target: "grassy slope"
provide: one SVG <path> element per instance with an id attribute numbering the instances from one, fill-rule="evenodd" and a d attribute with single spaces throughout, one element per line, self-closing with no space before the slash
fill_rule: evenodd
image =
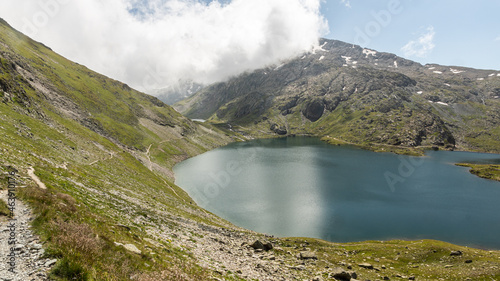
<path id="1" fill-rule="evenodd" d="M 196 258 L 185 246 L 179 246 L 175 234 L 161 240 L 155 234 L 160 227 L 196 239 L 199 235 L 183 228 L 185 221 L 232 228 L 230 224 L 192 204 L 188 195 L 172 183 L 171 167 L 174 163 L 232 140 L 216 127 L 195 125 L 153 99 L 68 61 L 0 23 L 0 49 L 2 86 L 0 108 L 0 173 L 4 174 L 11 169 L 17 169 L 20 175 L 18 196 L 29 203 L 37 216 L 32 225 L 45 242 L 46 255 L 60 259 L 52 273 L 52 278 L 62 280 L 129 280 L 133 275 L 139 280 L 208 280 L 215 272 L 199 265 Z M 441 277 L 448 280 L 457 280 L 465 276 L 478 280 L 489 280 L 500 277 L 500 253 L 469 249 L 435 241 L 413 242 L 400 241 L 335 244 L 308 238 L 309 248 L 318 252 L 320 260 L 316 263 L 307 263 L 308 270 L 296 272 L 301 279 L 320 275 L 327 276 L 328 267 L 351 263 L 362 279 L 373 279 L 400 274 L 414 275 L 420 280 L 432 280 Z M 84 127 L 81 118 L 69 118 L 63 111 L 69 109 L 47 97 L 50 93 L 35 89 L 29 81 L 28 73 L 23 76 L 11 63 L 18 63 L 38 76 L 33 80 L 45 83 L 45 87 L 81 106 L 77 112 L 99 125 Z M 295 257 L 305 239 L 276 239 L 275 244 L 282 247 L 275 250 L 274 255 L 285 258 L 284 265 L 297 265 Z M 376 259 L 387 266 L 382 272 L 358 268 L 355 264 Z M 26 169 L 34 166 L 37 175 L 47 186 L 48 190 L 42 190 L 26 178 Z M 448 252 L 453 249 L 462 249 L 465 257 L 474 259 L 473 265 L 465 264 L 462 258 L 451 259 Z M 128 251 L 113 242 L 135 244 L 142 252 L 141 256 Z M 232 280 L 242 279 L 227 271 L 221 278 Z M 455 265 L 454 269 L 445 269 L 444 264 Z M 6 180 L 2 177 L 1 187 L 6 188 Z M 149 111 L 140 110 L 136 105 L 144 106 Z"/>
<path id="2" fill-rule="evenodd" d="M 67 60 L 41 45 L 14 31 L 4 23 L 0 23 L 0 80 L 2 87 L 0 109 L 0 153 L 2 173 L 12 168 L 17 169 L 24 176 L 28 167 L 33 166 L 41 180 L 47 185 L 48 190 L 41 190 L 28 180 L 23 182 L 27 187 L 19 190 L 19 196 L 30 203 L 38 217 L 34 222 L 35 229 L 48 244 L 47 255 L 61 259 L 53 273 L 53 278 L 72 279 L 126 280 L 138 272 L 160 271 L 167 270 L 166 276 L 184 274 L 203 279 L 207 272 L 195 264 L 193 258 L 169 243 L 153 248 L 161 257 L 153 257 L 143 248 L 151 245 L 144 241 L 146 224 L 139 222 L 156 208 L 169 214 L 161 223 L 176 228 L 175 216 L 215 225 L 226 225 L 227 223 L 201 210 L 190 202 L 189 196 L 174 184 L 170 170 L 174 163 L 232 140 L 214 128 L 196 125 L 155 99 Z M 114 245 L 115 241 L 136 244 L 145 254 L 138 256 Z M 159 168 L 150 170 L 141 161 L 162 157 Z M 54 96 L 79 107 L 63 105 Z M 69 118 L 68 110 L 72 110 L 81 116 Z M 127 225 L 131 230 L 116 227 L 117 223 Z M 154 202 L 154 206 L 146 206 L 150 202 Z M 89 128 L 81 125 L 90 123 Z M 122 198 L 132 198 L 128 202 Z M 7 182 L 2 182 L 3 189 Z"/>

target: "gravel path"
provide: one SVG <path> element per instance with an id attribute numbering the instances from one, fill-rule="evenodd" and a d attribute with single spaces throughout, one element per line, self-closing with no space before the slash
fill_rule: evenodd
<path id="1" fill-rule="evenodd" d="M 0 281 L 13 280 L 11 281 L 48 280 L 47 273 L 56 261 L 48 259 L 41 258 L 44 252 L 39 239 L 31 232 L 30 222 L 33 218 L 29 208 L 22 202 L 16 198 L 15 203 L 14 218 L 11 220 L 5 217 L 0 217 Z M 3 189 L 0 193 L 0 199 L 7 202 L 8 191 Z"/>

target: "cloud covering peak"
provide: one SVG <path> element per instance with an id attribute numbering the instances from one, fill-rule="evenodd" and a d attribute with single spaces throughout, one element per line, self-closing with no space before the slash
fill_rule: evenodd
<path id="1" fill-rule="evenodd" d="M 209 83 L 223 80 L 233 75 L 272 64 L 310 49 L 328 29 L 326 21 L 320 14 L 320 0 L 241 0 L 204 2 L 199 0 L 54 0 L 34 1 L 2 0 L 0 4 L 0 15 L 16 28 L 34 39 L 45 43 L 61 54 L 104 74 L 123 81 L 140 90 L 148 90 L 166 87 L 180 80 L 191 80 L 201 83 Z"/>

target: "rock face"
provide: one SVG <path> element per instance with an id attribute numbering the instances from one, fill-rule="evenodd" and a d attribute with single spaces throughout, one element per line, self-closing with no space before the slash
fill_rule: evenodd
<path id="1" fill-rule="evenodd" d="M 214 84 L 198 92 L 178 109 L 189 117 L 207 119 L 211 117 L 233 124 L 240 125 L 251 133 L 256 131 L 282 135 L 291 134 L 302 134 L 329 135 L 354 143 L 377 143 L 409 147 L 430 146 L 452 149 L 456 146 L 500 152 L 500 132 L 494 129 L 500 124 L 500 76 L 491 74 L 492 71 L 434 65 L 423 65 L 386 53 L 381 53 L 338 41 L 321 39 L 322 49 L 293 59 L 279 67 L 270 67 L 242 75 L 223 83 Z"/>
<path id="2" fill-rule="evenodd" d="M 321 118 L 325 109 L 325 106 L 323 102 L 319 100 L 316 99 L 306 104 L 305 108 L 302 112 L 304 116 L 305 117 L 311 121 L 314 122 Z"/>

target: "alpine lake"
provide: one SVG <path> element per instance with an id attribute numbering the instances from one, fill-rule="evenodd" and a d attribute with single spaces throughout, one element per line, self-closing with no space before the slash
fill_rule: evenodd
<path id="1" fill-rule="evenodd" d="M 185 190 L 200 206 L 241 227 L 260 232 L 283 237 L 313 237 L 335 242 L 402 239 L 410 240 L 423 239 L 434 239 L 467 246 L 490 249 L 500 249 L 500 182 L 483 179 L 469 173 L 468 168 L 456 166 L 455 163 L 500 163 L 500 155 L 465 152 L 429 151 L 422 157 L 403 156 L 390 153 L 377 153 L 350 146 L 332 146 L 315 138 L 303 137 L 265 139 L 233 143 L 179 163 L 174 168 L 176 184 Z"/>

